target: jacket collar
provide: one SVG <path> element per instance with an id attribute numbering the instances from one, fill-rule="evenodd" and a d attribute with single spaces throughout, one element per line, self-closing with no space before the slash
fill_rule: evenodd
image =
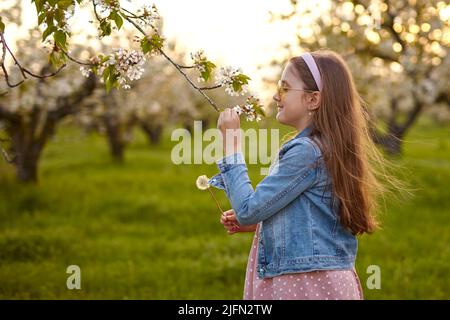
<path id="1" fill-rule="evenodd" d="M 311 132 L 313 128 L 312 125 L 309 125 L 296 135 L 295 138 L 304 137 L 310 136 Z"/>

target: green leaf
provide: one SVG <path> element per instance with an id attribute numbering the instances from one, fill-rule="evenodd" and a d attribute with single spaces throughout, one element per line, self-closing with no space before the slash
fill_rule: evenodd
<path id="1" fill-rule="evenodd" d="M 210 61 L 206 61 L 206 64 L 207 68 L 208 68 L 212 71 L 215 67 L 216 69 L 216 65 Z"/>
<path id="2" fill-rule="evenodd" d="M 209 80 L 210 76 L 210 73 L 207 71 L 203 71 L 205 72 L 201 72 L 201 76 L 204 80 L 205 82 Z"/>
<path id="3" fill-rule="evenodd" d="M 43 4 L 46 2 L 43 0 L 34 0 L 37 12 L 40 13 L 42 11 L 43 7 Z"/>
<path id="4" fill-rule="evenodd" d="M 113 66 L 110 66 L 106 68 L 105 69 L 103 73 L 103 79 L 105 83 L 109 77 L 110 77 L 111 73 L 113 70 Z"/>
<path id="5" fill-rule="evenodd" d="M 100 27 L 102 31 L 102 34 L 103 36 L 107 36 L 111 34 L 111 23 L 105 20 L 102 20 L 100 24 Z"/>
<path id="6" fill-rule="evenodd" d="M 54 18 L 57 22 L 61 22 L 64 16 L 64 11 L 60 9 L 56 9 L 54 12 Z"/>
<path id="7" fill-rule="evenodd" d="M 99 55 L 99 60 L 100 58 L 101 63 L 103 63 L 109 60 L 109 56 L 107 56 Z"/>
<path id="8" fill-rule="evenodd" d="M 110 78 L 109 77 L 105 83 L 106 92 L 109 93 L 112 88 L 112 82 Z"/>
<path id="9" fill-rule="evenodd" d="M 113 87 L 118 88 L 119 88 L 119 84 L 117 80 L 118 78 L 117 74 L 112 73 L 105 83 L 106 91 L 108 94 Z"/>
<path id="10" fill-rule="evenodd" d="M 59 0 L 58 3 L 58 7 L 65 10 L 69 8 L 70 6 L 74 5 L 74 4 L 73 0 Z"/>
<path id="11" fill-rule="evenodd" d="M 163 44 L 163 39 L 157 34 L 153 34 L 149 41 L 151 45 L 152 49 L 153 50 L 162 48 Z"/>
<path id="12" fill-rule="evenodd" d="M 207 60 L 203 61 L 202 61 L 201 65 L 203 65 L 205 69 L 205 71 L 201 72 L 201 76 L 206 82 L 209 79 L 214 68 L 216 68 L 216 65 L 213 63 Z"/>
<path id="13" fill-rule="evenodd" d="M 141 40 L 141 48 L 144 54 L 150 52 L 155 52 L 159 50 L 157 49 L 161 49 L 164 43 L 164 39 L 159 36 L 158 34 L 155 34 L 150 37 L 151 38 L 145 37 Z"/>
<path id="14" fill-rule="evenodd" d="M 237 83 L 239 82 L 233 81 L 232 84 L 233 89 L 236 93 L 237 92 L 241 91 L 241 84 Z"/>
<path id="15" fill-rule="evenodd" d="M 5 24 L 2 22 L 2 18 L 0 16 L 0 32 L 4 33 L 5 28 Z"/>
<path id="16" fill-rule="evenodd" d="M 120 29 L 123 23 L 123 19 L 122 18 L 118 13 L 117 11 L 112 11 L 108 17 L 109 19 L 114 21 L 118 29 Z"/>
<path id="17" fill-rule="evenodd" d="M 255 112 L 263 116 L 267 116 L 266 115 L 264 111 L 261 107 L 257 107 L 256 109 L 255 107 Z"/>
<path id="18" fill-rule="evenodd" d="M 46 30 L 45 30 L 43 34 L 42 41 L 45 41 L 46 38 L 56 30 L 56 27 L 52 25 L 51 25 L 49 26 L 48 26 Z"/>
<path id="19" fill-rule="evenodd" d="M 55 52 L 54 51 L 50 53 L 49 57 L 49 61 L 51 65 L 55 66 L 56 64 Z"/>
<path id="20" fill-rule="evenodd" d="M 63 49 L 66 50 L 66 35 L 63 31 L 59 30 L 55 32 L 53 36 L 56 44 Z"/>
<path id="21" fill-rule="evenodd" d="M 140 46 L 141 44 L 141 48 L 144 54 L 148 53 L 150 51 L 151 47 L 151 46 L 147 38 L 148 37 L 144 37 L 141 41 Z"/>
<path id="22" fill-rule="evenodd" d="M 114 19 L 116 25 L 119 30 L 120 30 L 120 29 L 123 24 L 123 20 L 121 16 L 117 14 L 116 15 Z"/>
<path id="23" fill-rule="evenodd" d="M 52 51 L 50 55 L 49 56 L 49 61 L 55 68 L 59 68 L 60 67 L 66 62 L 66 57 L 63 53 L 63 52 Z"/>
<path id="24" fill-rule="evenodd" d="M 38 20 L 38 25 L 42 24 L 46 16 L 45 13 L 41 13 L 40 15 L 39 13 Z"/>
<path id="25" fill-rule="evenodd" d="M 234 79 L 235 79 L 243 84 L 248 84 L 248 80 L 250 80 L 252 79 L 247 76 L 243 74 L 239 74 L 234 77 Z"/>
<path id="26" fill-rule="evenodd" d="M 54 16 L 53 12 L 51 13 L 44 13 L 46 22 L 48 26 L 53 25 L 54 25 L 54 21 L 53 20 Z"/>

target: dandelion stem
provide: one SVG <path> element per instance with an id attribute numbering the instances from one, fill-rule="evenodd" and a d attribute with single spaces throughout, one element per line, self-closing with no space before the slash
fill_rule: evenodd
<path id="1" fill-rule="evenodd" d="M 217 206 L 222 214 L 224 213 L 224 212 L 221 207 L 219 203 L 214 195 L 214 194 L 210 187 L 208 187 L 208 189 L 211 195 L 216 203 Z"/>
<path id="2" fill-rule="evenodd" d="M 220 206 L 220 205 L 215 196 L 214 195 L 213 190 L 212 192 L 211 188 L 208 187 L 208 189 L 211 195 L 215 201 L 217 206 L 223 215 L 224 213 L 224 212 Z M 233 221 L 233 225 L 236 227 L 240 227 L 235 223 Z"/>

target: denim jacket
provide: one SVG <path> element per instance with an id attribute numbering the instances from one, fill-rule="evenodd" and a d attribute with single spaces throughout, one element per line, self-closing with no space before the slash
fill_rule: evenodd
<path id="1" fill-rule="evenodd" d="M 254 190 L 250 182 L 245 162 L 240 152 L 224 157 L 216 162 L 220 172 L 209 180 L 210 185 L 225 191 L 240 225 L 248 225 L 260 223 L 257 264 L 257 271 L 259 278 L 268 278 L 283 274 L 321 270 L 340 270 L 353 268 L 357 250 L 357 238 L 340 223 L 338 213 L 339 201 L 332 195 L 330 179 L 319 146 L 309 137 L 312 127 L 307 127 L 280 148 L 275 166 L 271 166 L 269 173 L 257 186 Z"/>

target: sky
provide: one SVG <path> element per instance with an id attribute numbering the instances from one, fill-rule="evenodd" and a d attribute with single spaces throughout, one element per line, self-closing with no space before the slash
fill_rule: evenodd
<path id="1" fill-rule="evenodd" d="M 295 41 L 295 35 L 296 29 L 293 22 L 275 22 L 269 23 L 270 11 L 277 13 L 287 13 L 290 9 L 290 0 L 229 0 L 225 1 L 217 0 L 158 0 L 150 2 L 155 4 L 160 14 L 164 19 L 163 35 L 170 39 L 177 39 L 177 44 L 187 52 L 193 52 L 203 48 L 207 57 L 219 66 L 230 65 L 237 68 L 241 68 L 244 73 L 251 78 L 249 85 L 250 89 L 254 90 L 263 100 L 269 102 L 274 92 L 267 92 L 263 85 L 262 78 L 269 69 L 258 71 L 258 65 L 268 65 L 273 58 L 282 59 L 286 51 L 282 49 L 283 43 Z"/>
<path id="2" fill-rule="evenodd" d="M 278 12 L 289 12 L 289 1 L 285 0 L 272 1 L 266 0 L 230 0 L 226 1 L 198 0 L 187 1 L 177 0 L 153 1 L 164 18 L 164 35 L 170 38 L 174 38 L 189 52 L 202 48 L 209 59 L 221 65 L 229 65 L 241 68 L 252 80 L 249 87 L 262 92 L 261 72 L 257 71 L 257 65 L 267 65 L 274 58 L 283 58 L 282 43 L 295 39 L 295 28 L 289 26 L 285 23 L 269 23 L 269 11 Z M 268 94 L 259 93 L 262 97 Z"/>
<path id="3" fill-rule="evenodd" d="M 270 11 L 277 13 L 286 13 L 290 11 L 290 0 L 284 0 L 188 0 L 157 0 L 153 1 L 143 0 L 122 0 L 120 4 L 129 9 L 137 9 L 144 3 L 148 5 L 155 4 L 160 14 L 164 19 L 163 36 L 169 39 L 175 39 L 178 46 L 188 53 L 203 49 L 207 57 L 218 66 L 229 65 L 240 69 L 251 78 L 249 85 L 250 89 L 255 91 L 263 100 L 268 102 L 274 93 L 265 91 L 262 80 L 264 73 L 271 72 L 269 68 L 264 71 L 258 71 L 258 65 L 269 66 L 269 62 L 274 59 L 282 59 L 287 52 L 281 47 L 287 42 L 295 43 L 295 34 L 298 30 L 295 26 L 295 21 L 269 23 Z M 36 24 L 36 13 L 30 0 L 23 0 L 23 5 L 31 8 L 24 13 L 24 20 Z M 83 16 L 83 12 L 78 12 L 78 21 L 73 24 L 73 31 L 80 30 L 85 32 L 87 16 Z M 315 1 L 299 1 L 301 8 L 310 5 Z"/>

